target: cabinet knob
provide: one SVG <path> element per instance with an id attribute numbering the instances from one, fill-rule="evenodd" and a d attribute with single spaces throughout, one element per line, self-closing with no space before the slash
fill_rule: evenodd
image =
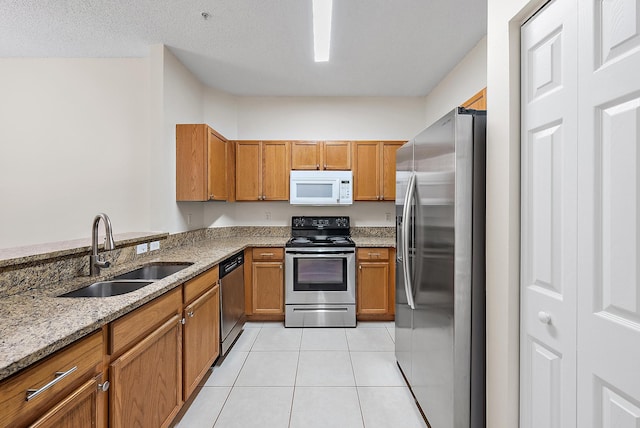
<path id="1" fill-rule="evenodd" d="M 538 315 L 538 319 L 541 323 L 546 324 L 551 324 L 551 315 L 548 313 L 544 311 L 540 311 L 537 315 Z"/>
<path id="2" fill-rule="evenodd" d="M 319 169 L 319 164 L 316 164 L 316 169 Z"/>
<path id="3" fill-rule="evenodd" d="M 362 265 L 360 263 L 359 268 L 360 271 L 362 269 Z"/>
<path id="4" fill-rule="evenodd" d="M 195 312 L 191 311 L 187 314 L 190 318 L 194 317 L 194 313 Z"/>
<path id="5" fill-rule="evenodd" d="M 181 324 L 184 325 L 186 324 L 186 322 L 185 318 L 182 318 L 180 321 Z"/>
<path id="6" fill-rule="evenodd" d="M 323 167 L 325 169 L 327 169 L 327 165 L 325 163 Z"/>
<path id="7" fill-rule="evenodd" d="M 100 383 L 98 385 L 98 389 L 103 392 L 109 391 L 108 390 L 110 386 L 110 382 L 108 381 L 104 381 L 106 382 Z"/>

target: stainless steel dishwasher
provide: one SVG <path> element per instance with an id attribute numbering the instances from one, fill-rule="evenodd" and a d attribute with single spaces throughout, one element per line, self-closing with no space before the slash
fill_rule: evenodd
<path id="1" fill-rule="evenodd" d="M 221 349 L 222 355 L 225 355 L 238 336 L 241 332 L 245 321 L 244 284 L 244 255 L 242 251 L 225 260 L 220 264 L 221 296 L 220 300 L 221 308 Z"/>

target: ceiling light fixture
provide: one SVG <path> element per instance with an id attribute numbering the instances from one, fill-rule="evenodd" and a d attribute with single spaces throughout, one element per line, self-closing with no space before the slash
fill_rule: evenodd
<path id="1" fill-rule="evenodd" d="M 314 58 L 315 62 L 325 62 L 329 61 L 330 48 L 331 32 L 332 0 L 312 0 L 313 18 L 314 52 Z"/>

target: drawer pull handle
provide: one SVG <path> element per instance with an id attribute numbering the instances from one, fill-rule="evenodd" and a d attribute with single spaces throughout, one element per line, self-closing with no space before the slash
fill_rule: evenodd
<path id="1" fill-rule="evenodd" d="M 29 401 L 35 398 L 42 393 L 49 389 L 62 380 L 77 370 L 77 365 L 65 372 L 55 372 L 55 378 L 51 381 L 45 385 L 38 389 L 28 389 L 26 392 L 26 401 Z"/>
<path id="2" fill-rule="evenodd" d="M 262 253 L 261 255 L 265 257 L 270 257 L 274 256 L 274 253 Z"/>
<path id="3" fill-rule="evenodd" d="M 371 257 L 380 257 L 380 253 L 371 253 L 371 252 L 367 254 Z"/>

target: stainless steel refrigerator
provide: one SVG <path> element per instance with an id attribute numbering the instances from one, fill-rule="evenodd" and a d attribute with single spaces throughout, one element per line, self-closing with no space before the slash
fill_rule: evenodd
<path id="1" fill-rule="evenodd" d="M 397 252 L 395 337 L 397 361 L 407 380 L 418 403 L 432 428 L 485 428 L 485 192 L 486 112 L 457 108 L 423 131 L 397 151 L 396 200 Z"/>

